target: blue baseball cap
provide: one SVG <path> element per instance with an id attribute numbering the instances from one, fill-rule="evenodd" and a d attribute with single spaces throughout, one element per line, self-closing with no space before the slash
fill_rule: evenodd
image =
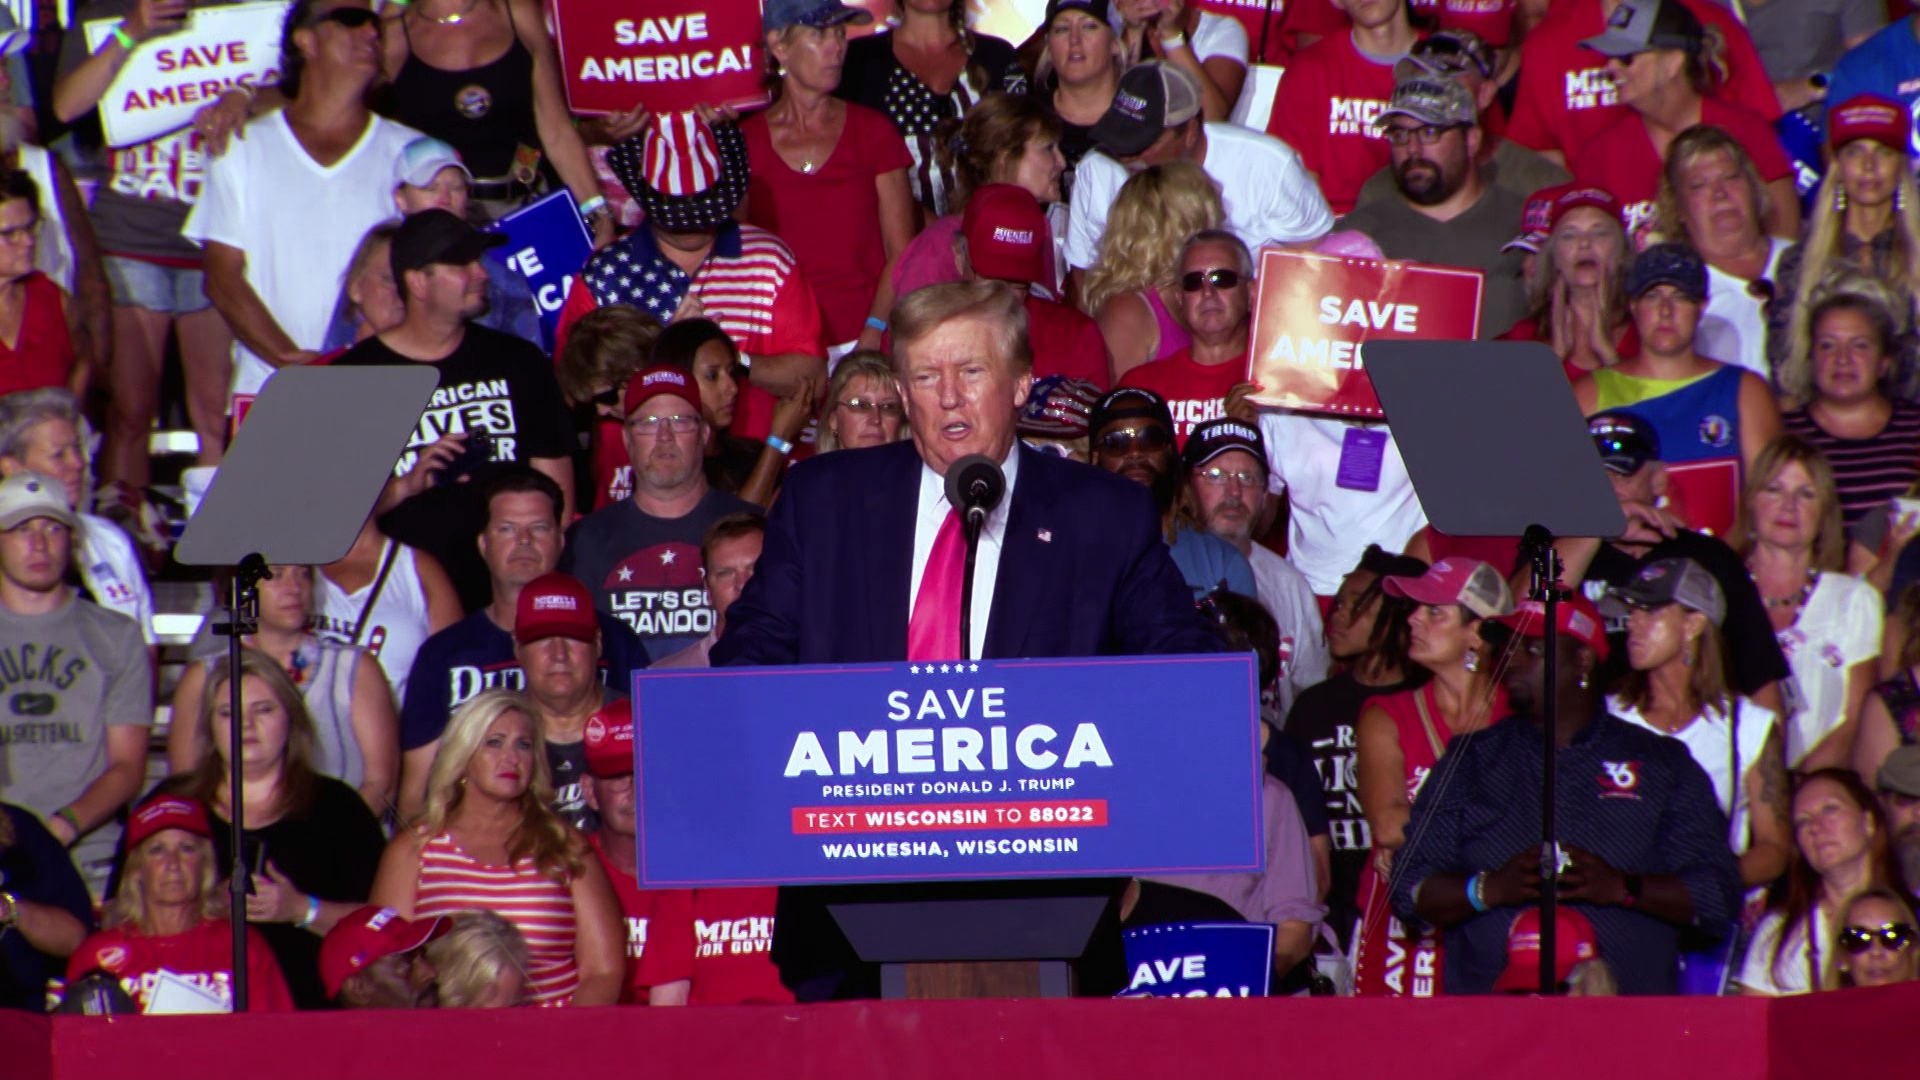
<path id="1" fill-rule="evenodd" d="M 1654 287 L 1664 284 L 1671 285 L 1698 302 L 1704 303 L 1708 295 L 1708 276 L 1706 266 L 1700 255 L 1689 245 L 1677 243 L 1661 243 L 1650 246 L 1636 257 L 1627 274 L 1626 290 L 1629 297 L 1636 300 Z"/>
<path id="2" fill-rule="evenodd" d="M 763 33 L 774 33 L 799 24 L 820 30 L 842 24 L 865 25 L 872 22 L 873 14 L 861 8 L 851 7 L 837 0 L 765 0 L 763 11 Z"/>

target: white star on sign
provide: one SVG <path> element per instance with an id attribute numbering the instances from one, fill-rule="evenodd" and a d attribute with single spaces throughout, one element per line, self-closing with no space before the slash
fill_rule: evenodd
<path id="1" fill-rule="evenodd" d="M 918 665 L 910 666 L 910 673 L 915 674 L 920 674 L 920 668 Z"/>
<path id="2" fill-rule="evenodd" d="M 976 673 L 979 671 L 979 666 L 976 662 L 969 665 L 969 671 Z"/>
<path id="3" fill-rule="evenodd" d="M 672 549 L 662 551 L 660 557 L 662 565 L 671 565 L 675 562 L 676 554 Z"/>
<path id="4" fill-rule="evenodd" d="M 623 582 L 631 581 L 633 575 L 632 571 L 629 567 L 621 566 L 618 571 L 618 579 Z"/>
<path id="5" fill-rule="evenodd" d="M 950 672 L 950 665 L 944 664 L 941 667 L 941 672 L 945 674 Z"/>

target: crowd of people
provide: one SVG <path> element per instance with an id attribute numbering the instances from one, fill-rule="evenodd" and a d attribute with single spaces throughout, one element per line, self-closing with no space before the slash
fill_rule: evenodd
<path id="1" fill-rule="evenodd" d="M 773 889 L 640 889 L 630 675 L 645 668 L 832 661 L 876 597 L 910 604 L 872 656 L 1010 656 L 1035 639 L 995 618 L 994 563 L 1026 557 L 1001 515 L 986 526 L 971 642 L 921 616 L 924 569 L 948 536 L 937 473 L 1002 434 L 1012 494 L 1153 555 L 1127 569 L 1128 619 L 1059 629 L 1062 650 L 1102 652 L 1253 650 L 1260 663 L 1267 866 L 1257 874 L 1154 877 L 1127 886 L 1123 924 L 1184 916 L 1274 923 L 1276 992 L 1411 996 L 1531 991 L 1538 958 L 1542 740 L 1559 754 L 1559 975 L 1562 993 L 1802 993 L 1920 978 L 1920 186 L 1920 20 L 1866 0 L 1795 9 L 1778 0 L 1567 0 L 1435 5 L 1402 0 L 1300 0 L 1276 14 L 1205 0 L 1053 0 L 1023 43 L 974 30 L 965 0 L 903 0 L 886 24 L 837 0 L 765 0 L 766 107 L 573 116 L 543 5 L 513 0 L 292 0 L 275 84 L 234 86 L 174 133 L 104 148 L 93 117 L 133 51 L 183 24 L 191 0 L 89 0 L 77 17 L 122 20 L 94 47 L 72 30 L 0 116 L 0 673 L 13 714 L 0 728 L 0 1008 L 231 1006 L 228 868 L 244 864 L 254 1009 L 796 1002 L 868 992 L 861 979 L 828 977 L 804 916 Z M 1266 404 L 1249 361 L 1261 251 L 1275 248 L 1464 268 L 1481 274 L 1480 338 L 1530 342 L 1564 373 L 1628 526 L 1619 538 L 1560 538 L 1556 716 L 1545 713 L 1544 620 L 1517 537 L 1450 536 L 1431 527 L 1387 423 Z M 285 366 L 429 364 L 439 386 L 351 550 L 329 566 L 275 566 L 238 670 L 210 651 L 169 659 L 154 642 L 152 577 L 172 574 L 147 439 L 173 398 L 199 440 L 185 498 L 203 493 L 251 399 Z M 492 223 L 556 190 L 570 191 L 594 248 L 549 327 Z M 1244 124 L 1259 64 L 1284 66 L 1263 130 Z M 858 498 L 873 527 L 855 551 L 827 500 Z M 1055 584 L 1066 610 L 1105 610 L 1089 579 Z"/>

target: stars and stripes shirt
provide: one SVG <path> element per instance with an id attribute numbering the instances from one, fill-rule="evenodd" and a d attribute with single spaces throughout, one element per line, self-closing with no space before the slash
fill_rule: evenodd
<path id="1" fill-rule="evenodd" d="M 789 247 L 775 235 L 751 225 L 729 223 L 720 231 L 706 260 L 690 275 L 660 252 L 651 230 L 644 227 L 595 254 L 583 268 L 580 287 L 570 292 L 560 320 L 559 347 L 564 348 L 566 332 L 577 318 L 604 304 L 627 304 L 647 312 L 663 324 L 670 321 L 689 291 L 701 301 L 705 317 L 720 325 L 741 352 L 753 356 L 799 353 L 821 357 L 822 319 L 819 306 Z M 750 383 L 743 388 L 733 428 L 735 434 L 761 440 L 768 432 L 774 398 Z"/>
<path id="2" fill-rule="evenodd" d="M 1625 874 L 1680 876 L 1693 902 L 1693 929 L 1709 940 L 1725 936 L 1741 898 L 1737 866 L 1726 841 L 1727 825 L 1709 780 L 1683 743 L 1602 714 L 1574 743 L 1557 751 L 1556 828 L 1560 844 L 1585 849 Z M 1393 910 L 1417 926 L 1413 898 L 1418 885 L 1433 874 L 1490 872 L 1540 841 L 1542 727 L 1531 717 L 1513 717 L 1450 744 L 1413 807 L 1405 846 L 1395 858 L 1392 887 Z M 1595 928 L 1601 957 L 1614 969 L 1622 994 L 1674 994 L 1681 928 L 1625 907 L 1578 905 Z M 1446 931 L 1444 983 L 1449 994 L 1488 993 L 1508 963 L 1508 932 L 1519 908 L 1494 908 Z"/>

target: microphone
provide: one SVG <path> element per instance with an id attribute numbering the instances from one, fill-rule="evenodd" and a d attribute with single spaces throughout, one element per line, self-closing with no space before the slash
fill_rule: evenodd
<path id="1" fill-rule="evenodd" d="M 946 474 L 946 493 L 951 505 L 962 512 L 967 524 L 976 529 L 981 527 L 989 514 L 996 508 L 1004 496 L 1006 488 L 1005 478 L 1000 466 L 986 456 L 977 454 L 963 457 L 951 465 Z"/>

